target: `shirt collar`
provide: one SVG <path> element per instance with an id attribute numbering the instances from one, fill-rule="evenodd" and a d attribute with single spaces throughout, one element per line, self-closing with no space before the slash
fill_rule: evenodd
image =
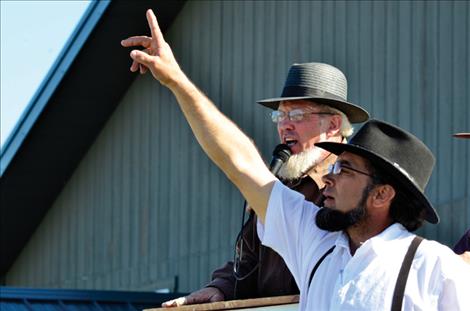
<path id="1" fill-rule="evenodd" d="M 347 234 L 343 231 L 338 235 L 338 236 L 335 242 L 335 246 L 338 248 L 346 248 L 349 252 L 349 238 Z"/>
<path id="2" fill-rule="evenodd" d="M 379 234 L 367 240 L 364 244 L 369 244 L 370 249 L 377 254 L 386 252 L 390 252 L 390 248 L 392 247 L 391 243 L 395 244 L 402 240 L 402 239 L 412 235 L 404 226 L 398 223 L 394 223 L 388 227 L 383 231 Z"/>
<path id="3" fill-rule="evenodd" d="M 383 231 L 379 234 L 371 238 L 364 242 L 358 250 L 362 248 L 369 248 L 377 254 L 385 252 L 390 251 L 390 243 L 385 243 L 392 241 L 397 241 L 407 237 L 411 235 L 411 233 L 399 223 L 394 223 L 388 227 Z M 335 246 L 338 248 L 344 248 L 348 251 L 350 251 L 349 246 L 349 237 L 343 230 L 338 236 L 335 242 Z"/>

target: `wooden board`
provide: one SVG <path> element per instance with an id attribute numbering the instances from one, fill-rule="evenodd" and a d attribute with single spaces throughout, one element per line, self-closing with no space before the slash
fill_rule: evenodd
<path id="1" fill-rule="evenodd" d="M 299 295 L 290 295 L 288 296 L 269 297 L 250 299 L 238 300 L 224 301 L 218 302 L 184 306 L 171 308 L 158 308 L 146 309 L 143 311 L 160 311 L 164 310 L 169 311 L 188 311 L 221 310 L 238 309 L 243 308 L 256 307 L 271 306 L 297 303 L 299 300 Z"/>

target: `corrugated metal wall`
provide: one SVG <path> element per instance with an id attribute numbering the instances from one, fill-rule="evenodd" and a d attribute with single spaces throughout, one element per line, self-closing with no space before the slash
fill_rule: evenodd
<path id="1" fill-rule="evenodd" d="M 435 152 L 438 161 L 427 192 L 443 219 L 438 226 L 427 225 L 419 232 L 429 238 L 452 245 L 470 224 L 470 141 L 453 139 L 451 133 L 470 130 L 470 60 L 470 3 L 463 1 L 424 2 L 415 1 L 261 2 L 208 1 L 204 2 L 188 2 L 166 35 L 185 71 L 210 98 L 256 141 L 266 159 L 277 140 L 274 124 L 270 123 L 266 110 L 255 104 L 255 100 L 279 95 L 288 67 L 295 62 L 321 61 L 335 65 L 344 71 L 349 81 L 349 99 L 367 109 L 374 117 L 395 123 L 417 135 Z M 204 155 L 191 133 L 171 94 L 147 75 L 137 79 L 38 229 L 6 277 L 7 285 L 109 289 L 151 289 L 175 286 L 174 277 L 179 276 L 179 291 L 195 290 L 208 280 L 210 271 L 232 257 L 231 247 L 240 224 L 242 200 L 238 192 Z"/>

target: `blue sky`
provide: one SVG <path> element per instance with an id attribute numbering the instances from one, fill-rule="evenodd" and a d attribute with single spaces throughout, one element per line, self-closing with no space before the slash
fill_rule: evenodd
<path id="1" fill-rule="evenodd" d="M 51 1 L 36 1 L 0 0 L 1 21 L 0 50 L 1 61 L 0 65 L 1 71 L 0 79 L 1 85 L 0 92 L 1 96 L 0 101 L 1 145 L 3 145 L 19 119 L 21 115 L 39 86 L 91 1 L 74 0 L 62 1 L 55 0 Z"/>

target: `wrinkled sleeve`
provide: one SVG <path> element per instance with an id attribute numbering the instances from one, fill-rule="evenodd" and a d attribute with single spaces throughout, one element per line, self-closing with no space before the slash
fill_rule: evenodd
<path id="1" fill-rule="evenodd" d="M 318 207 L 312 203 L 305 200 L 303 195 L 290 189 L 277 180 L 273 188 L 269 199 L 266 217 L 264 225 L 259 224 L 258 229 L 258 234 L 263 244 L 273 249 L 281 255 L 296 280 L 297 284 L 300 284 L 302 273 L 302 267 L 307 266 L 302 262 L 309 259 L 305 255 L 306 248 L 304 243 L 310 244 L 307 247 L 312 247 L 317 242 L 319 234 L 314 220 Z"/>
<path id="2" fill-rule="evenodd" d="M 470 266 L 457 256 L 455 255 L 451 255 L 444 261 L 442 263 L 440 274 L 441 279 L 440 283 L 441 289 L 439 296 L 439 310 L 470 310 L 470 297 L 469 293 L 470 287 Z"/>
<path id="3" fill-rule="evenodd" d="M 223 266 L 215 270 L 212 275 L 212 281 L 205 287 L 214 287 L 220 290 L 224 295 L 225 300 L 234 300 L 235 281 L 235 277 L 233 275 L 233 262 L 229 261 Z"/>

